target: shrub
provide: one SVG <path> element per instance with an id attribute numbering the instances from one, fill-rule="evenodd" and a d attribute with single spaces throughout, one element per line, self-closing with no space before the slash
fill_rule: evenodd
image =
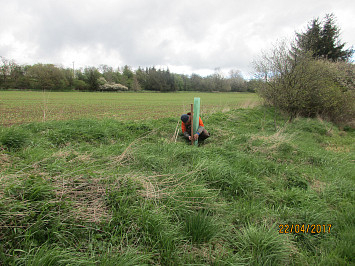
<path id="1" fill-rule="evenodd" d="M 285 43 L 281 43 L 268 54 L 264 54 L 260 60 L 255 63 L 255 68 L 259 76 L 265 79 L 264 85 L 257 91 L 260 95 L 267 103 L 276 107 L 290 115 L 290 120 L 299 115 L 307 117 L 313 117 L 320 116 L 338 122 L 349 121 L 354 117 L 355 113 L 354 65 L 346 62 L 340 62 L 336 63 L 325 60 L 315 60 L 306 54 L 301 56 L 295 56 L 290 52 Z"/>
<path id="2" fill-rule="evenodd" d="M 107 83 L 100 86 L 100 88 L 101 91 L 128 91 L 128 87 L 125 86 L 121 84 L 109 83 Z"/>

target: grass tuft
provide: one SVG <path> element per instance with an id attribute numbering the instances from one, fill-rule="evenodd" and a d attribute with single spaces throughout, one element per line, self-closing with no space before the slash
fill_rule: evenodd
<path id="1" fill-rule="evenodd" d="M 250 225 L 240 230 L 236 231 L 236 235 L 231 244 L 234 248 L 235 255 L 234 256 L 235 261 L 241 263 L 249 265 L 285 265 L 289 264 L 292 257 L 296 252 L 293 244 L 286 236 L 278 234 L 275 228 L 262 225 L 258 226 L 254 225 Z"/>
<path id="2" fill-rule="evenodd" d="M 18 150 L 26 145 L 29 141 L 30 137 L 28 133 L 24 130 L 20 128 L 12 128 L 8 129 L 3 129 L 0 133 L 0 144 L 10 151 Z"/>
<path id="3" fill-rule="evenodd" d="M 188 212 L 183 216 L 184 224 L 184 230 L 188 237 L 194 244 L 198 244 L 205 243 L 212 240 L 216 236 L 218 232 L 218 226 L 214 220 L 209 214 L 208 212 L 204 211 L 198 211 L 192 213 Z"/>

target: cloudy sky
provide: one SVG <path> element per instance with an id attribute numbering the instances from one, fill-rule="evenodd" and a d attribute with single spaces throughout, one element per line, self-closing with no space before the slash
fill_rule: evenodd
<path id="1" fill-rule="evenodd" d="M 128 65 L 134 68 L 152 66 L 167 68 L 176 73 L 207 75 L 213 73 L 216 68 L 220 68 L 226 75 L 230 69 L 240 69 L 245 76 L 249 76 L 252 72 L 251 62 L 264 50 L 268 50 L 277 40 L 294 37 L 294 31 L 304 31 L 309 21 L 318 17 L 322 18 L 328 13 L 334 13 L 337 19 L 337 24 L 341 29 L 341 39 L 349 47 L 355 44 L 355 1 L 350 0 L 218 0 L 82 0 L 0 0 L 1 11 L 0 22 L 0 56 L 14 60 L 20 64 L 51 63 L 71 68 L 74 60 L 75 68 L 104 64 L 114 67 Z"/>

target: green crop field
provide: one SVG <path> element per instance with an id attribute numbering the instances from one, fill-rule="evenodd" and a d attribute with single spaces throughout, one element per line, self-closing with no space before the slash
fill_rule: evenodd
<path id="1" fill-rule="evenodd" d="M 257 104 L 258 98 L 253 94 L 215 94 L 185 93 L 160 94 L 116 93 L 73 93 L 1 92 L 1 114 L 8 112 L 16 115 L 3 118 L 3 124 L 21 124 L 0 127 L 0 265 L 256 265 L 355 265 L 354 241 L 355 237 L 355 131 L 350 128 L 341 129 L 331 123 L 318 119 L 297 118 L 290 123 L 286 117 L 271 108 L 260 106 L 252 108 L 233 108 Z M 212 136 L 198 147 L 188 145 L 182 137 L 174 135 L 181 112 L 188 110 L 194 96 L 200 96 L 204 108 L 203 123 Z"/>
<path id="2" fill-rule="evenodd" d="M 50 92 L 0 91 L 0 125 L 8 125 L 24 123 L 35 121 L 64 120 L 82 118 L 113 118 L 121 120 L 140 120 L 150 118 L 169 117 L 178 116 L 189 109 L 194 97 L 200 97 L 202 106 L 201 114 L 212 113 L 221 110 L 227 110 L 239 107 L 256 106 L 260 101 L 256 94 L 248 93 L 194 93 L 190 92 L 168 93 L 116 93 L 62 92 Z"/>

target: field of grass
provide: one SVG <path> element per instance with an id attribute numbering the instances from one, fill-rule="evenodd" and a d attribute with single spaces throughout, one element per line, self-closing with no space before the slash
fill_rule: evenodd
<path id="1" fill-rule="evenodd" d="M 211 135 L 201 147 L 188 146 L 181 137 L 173 138 L 177 123 L 176 115 L 158 120 L 124 121 L 113 119 L 82 119 L 76 120 L 39 122 L 0 128 L 0 261 L 5 265 L 256 265 L 354 265 L 355 213 L 355 131 L 340 131 L 334 124 L 319 120 L 297 119 L 292 123 L 286 123 L 287 119 L 267 108 L 257 107 L 253 109 L 242 109 L 206 114 L 202 118 Z"/>
<path id="2" fill-rule="evenodd" d="M 250 93 L 204 93 L 196 92 L 162 93 L 103 93 L 95 92 L 91 93 L 87 92 L 49 92 L 17 91 L 0 91 L 0 125 L 8 125 L 39 121 L 62 120 L 81 118 L 112 118 L 120 120 L 138 120 L 150 118 L 168 117 L 172 117 L 184 112 L 189 109 L 194 97 L 201 97 L 201 114 L 214 112 L 217 110 L 228 110 L 232 108 L 252 106 L 259 104 L 259 99 L 256 94 Z"/>

